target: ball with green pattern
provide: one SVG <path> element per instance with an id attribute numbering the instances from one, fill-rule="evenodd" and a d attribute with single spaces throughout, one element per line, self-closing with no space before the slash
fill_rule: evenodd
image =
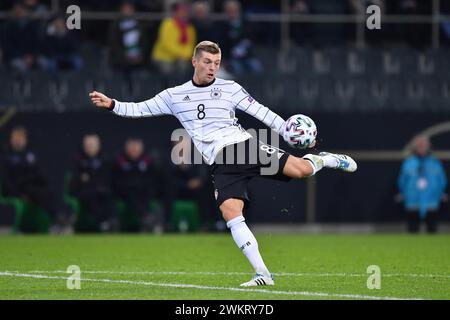
<path id="1" fill-rule="evenodd" d="M 283 127 L 283 137 L 286 142 L 291 146 L 298 149 L 306 149 L 314 146 L 316 141 L 317 133 L 317 128 L 313 120 L 309 117 L 305 115 L 301 114 L 297 114 L 290 117 L 286 121 Z"/>

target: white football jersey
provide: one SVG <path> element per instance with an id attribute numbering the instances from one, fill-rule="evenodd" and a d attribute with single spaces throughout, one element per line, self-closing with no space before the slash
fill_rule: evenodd
<path id="1" fill-rule="evenodd" d="M 279 134 L 284 122 L 282 118 L 255 100 L 237 83 L 233 81 L 217 78 L 211 83 L 203 86 L 197 85 L 191 80 L 181 85 L 164 90 L 151 99 L 139 103 L 114 101 L 114 109 L 111 111 L 118 115 L 126 117 L 147 117 L 165 115 L 172 115 L 177 118 L 190 136 L 196 147 L 203 157 L 206 163 L 211 165 L 214 161 L 216 156 L 225 146 L 241 142 L 252 137 L 238 123 L 235 114 L 236 109 L 242 110 L 261 121 Z"/>

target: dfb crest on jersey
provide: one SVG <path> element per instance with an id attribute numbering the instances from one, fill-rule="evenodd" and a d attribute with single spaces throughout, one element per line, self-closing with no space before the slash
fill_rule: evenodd
<path id="1" fill-rule="evenodd" d="M 210 95 L 212 99 L 220 99 L 221 97 L 221 89 L 215 88 L 211 90 L 211 94 Z"/>

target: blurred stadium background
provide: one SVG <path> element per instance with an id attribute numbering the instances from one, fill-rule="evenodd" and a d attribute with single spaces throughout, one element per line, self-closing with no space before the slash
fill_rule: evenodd
<path id="1" fill-rule="evenodd" d="M 223 1 L 186 2 L 197 41 L 208 39 L 218 42 L 224 50 L 224 77 L 236 80 L 259 101 L 285 118 L 296 113 L 305 113 L 315 120 L 319 133 L 318 150 L 346 151 L 359 162 L 359 171 L 351 176 L 328 172 L 308 180 L 275 185 L 262 180 L 252 184 L 251 195 L 255 201 L 245 214 L 256 231 L 346 231 L 351 232 L 406 231 L 406 215 L 398 198 L 397 180 L 402 160 L 407 156 L 413 136 L 424 132 L 429 135 L 437 158 L 441 160 L 448 175 L 450 171 L 450 2 L 442 0 L 310 0 L 240 0 L 243 22 L 237 25 L 227 23 L 233 10 L 226 12 Z M 0 65 L 0 141 L 3 155 L 7 154 L 11 130 L 18 125 L 27 128 L 30 147 L 37 156 L 39 166 L 60 211 L 77 215 L 76 198 L 67 191 L 73 160 L 80 149 L 83 136 L 88 133 L 97 133 L 102 140 L 102 156 L 114 163 L 128 137 L 141 137 L 157 173 L 152 181 L 157 202 L 162 204 L 164 231 L 199 231 L 206 221 L 205 231 L 223 230 L 218 212 L 209 201 L 214 192 L 207 178 L 203 180 L 207 215 L 184 208 L 173 189 L 173 171 L 170 164 L 170 133 L 181 125 L 173 118 L 130 120 L 95 110 L 87 96 L 92 89 L 123 101 L 139 101 L 149 98 L 165 88 L 187 81 L 191 76 L 191 68 L 162 71 L 152 57 L 161 22 L 173 14 L 173 1 L 153 0 L 120 1 L 44 0 L 15 1 L 1 0 L 0 5 L 1 54 Z M 0 223 L 4 231 L 49 231 L 17 223 L 20 209 L 3 194 L 0 206 Z M 67 18 L 66 7 L 75 4 L 81 7 L 81 29 L 58 32 L 58 17 Z M 367 30 L 365 22 L 368 16 L 365 10 L 370 3 L 381 6 L 381 30 Z M 449 232 L 450 210 L 444 201 L 439 212 L 440 232 Z M 263 128 L 262 124 L 245 114 L 237 114 L 244 128 Z M 231 62 L 237 57 L 248 60 L 243 71 Z M 283 145 L 290 153 L 302 154 Z"/>

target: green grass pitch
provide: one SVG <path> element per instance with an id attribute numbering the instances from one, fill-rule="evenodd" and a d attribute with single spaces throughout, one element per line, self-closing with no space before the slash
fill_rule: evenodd
<path id="1" fill-rule="evenodd" d="M 213 299 L 295 299 L 388 299 L 392 298 L 411 299 L 450 299 L 450 235 L 397 235 L 393 234 L 371 235 L 299 235 L 261 234 L 257 235 L 261 252 L 269 269 L 275 274 L 276 286 L 270 287 L 239 288 L 239 284 L 250 279 L 253 274 L 251 266 L 235 244 L 229 234 L 198 234 L 184 235 L 167 234 L 163 235 L 91 235 L 59 236 L 0 236 L 0 299 Z M 81 288 L 77 290 L 68 290 L 66 269 L 70 265 L 78 265 L 81 270 Z M 379 266 L 381 273 L 381 289 L 367 289 L 368 276 L 367 269 L 371 264 Z"/>

